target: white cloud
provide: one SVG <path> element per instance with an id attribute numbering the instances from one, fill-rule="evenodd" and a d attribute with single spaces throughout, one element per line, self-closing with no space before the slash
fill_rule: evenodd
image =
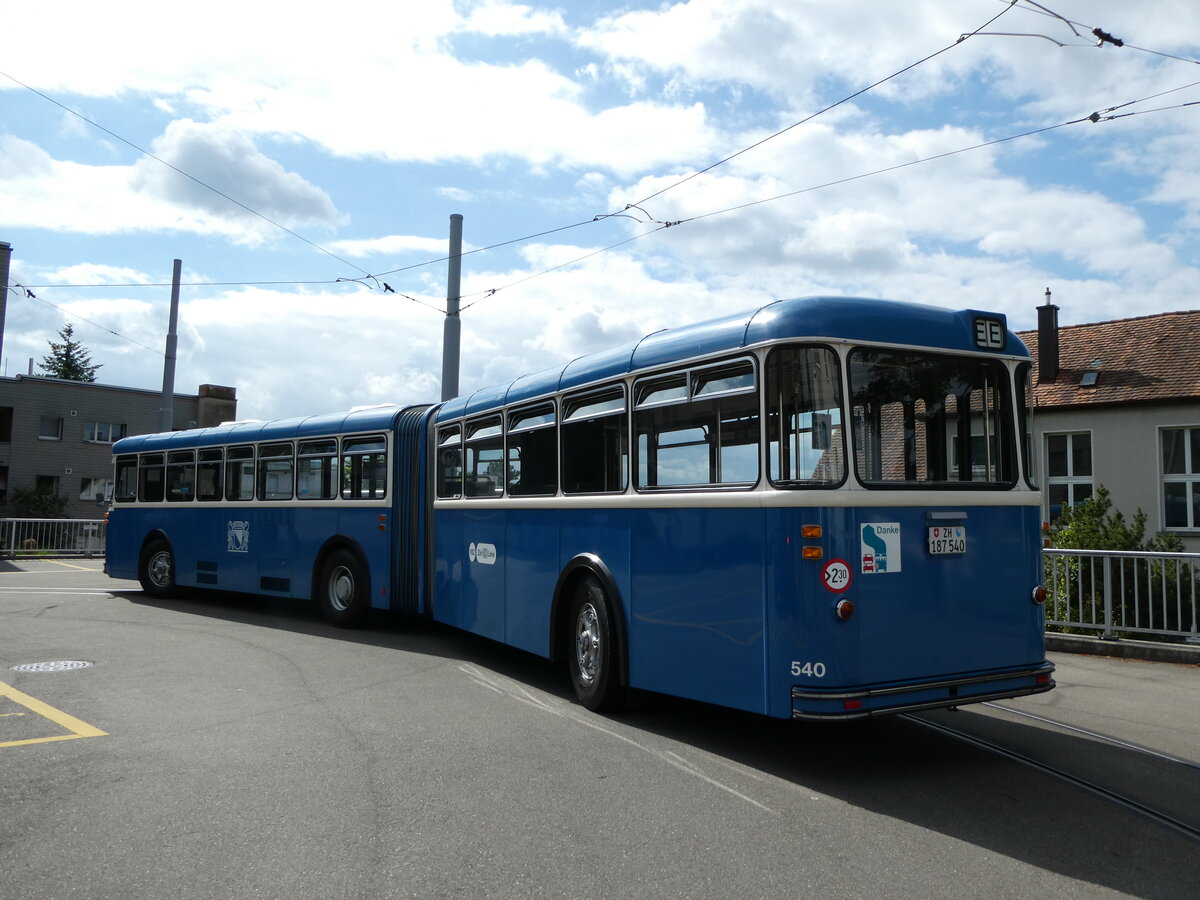
<path id="1" fill-rule="evenodd" d="M 178 206 L 192 209 L 219 218 L 258 220 L 249 210 L 289 226 L 314 225 L 333 225 L 337 220 L 337 212 L 327 194 L 259 151 L 244 134 L 183 119 L 171 122 L 162 136 L 155 140 L 151 149 L 156 159 L 142 157 L 135 165 L 131 184 L 135 190 Z M 250 223 L 257 228 L 261 219 Z"/>
<path id="2" fill-rule="evenodd" d="M 359 258 L 382 255 L 393 255 L 414 252 L 435 256 L 445 255 L 447 248 L 447 241 L 410 235 L 389 235 L 370 239 L 346 240 L 331 242 L 328 247 L 338 253 Z"/>
<path id="3" fill-rule="evenodd" d="M 511 37 L 536 34 L 547 35 L 563 35 L 567 30 L 559 11 L 541 11 L 524 4 L 515 4 L 493 0 L 481 0 L 469 6 L 468 11 L 459 27 L 460 31 L 478 33 L 493 37 Z"/>

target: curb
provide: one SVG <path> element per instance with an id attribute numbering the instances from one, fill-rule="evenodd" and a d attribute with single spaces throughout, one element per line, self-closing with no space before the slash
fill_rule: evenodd
<path id="1" fill-rule="evenodd" d="M 1106 640 L 1088 636 L 1045 633 L 1045 650 L 1091 655 L 1200 666 L 1200 645 L 1167 643 L 1124 639 Z"/>

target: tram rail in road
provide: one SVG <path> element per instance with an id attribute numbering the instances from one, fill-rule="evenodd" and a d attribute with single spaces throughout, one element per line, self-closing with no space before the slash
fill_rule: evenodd
<path id="1" fill-rule="evenodd" d="M 1019 750 L 998 740 L 986 738 L 965 728 L 956 727 L 920 714 L 901 714 L 901 718 L 945 736 L 1007 759 L 1078 788 L 1117 805 L 1200 844 L 1200 825 L 1181 817 L 1190 813 L 1194 820 L 1196 814 L 1195 795 L 1191 797 L 1177 814 L 1164 811 L 1163 806 L 1176 806 L 1167 795 L 1146 803 L 1131 796 L 1138 788 L 1111 789 L 1096 776 L 1085 777 L 1068 770 L 1067 765 L 1050 763 L 1030 753 Z M 1161 764 L 1186 767 L 1195 770 L 1200 769 L 1195 763 L 1139 746 L 1115 737 L 1075 727 L 1040 716 L 1030 716 L 1035 720 L 1051 727 L 1069 730 L 1140 756 L 1148 757 Z M 1127 771 L 1118 780 L 1136 783 L 1136 777 L 1131 779 Z M 1024 715 L 1018 711 L 1000 707 L 1007 712 Z"/>

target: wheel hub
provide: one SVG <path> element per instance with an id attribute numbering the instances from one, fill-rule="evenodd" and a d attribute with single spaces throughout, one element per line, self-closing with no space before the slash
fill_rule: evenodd
<path id="1" fill-rule="evenodd" d="M 596 678 L 599 666 L 600 646 L 599 625 L 596 611 L 592 603 L 587 603 L 580 610 L 577 623 L 576 650 L 578 667 L 581 679 L 585 684 L 589 684 Z"/>

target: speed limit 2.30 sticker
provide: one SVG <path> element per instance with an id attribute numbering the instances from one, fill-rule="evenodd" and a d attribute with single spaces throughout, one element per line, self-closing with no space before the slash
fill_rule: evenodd
<path id="1" fill-rule="evenodd" d="M 825 588 L 835 593 L 841 593 L 849 588 L 852 580 L 852 573 L 850 565 L 844 560 L 835 558 L 828 561 L 823 567 L 821 571 L 822 582 Z"/>

